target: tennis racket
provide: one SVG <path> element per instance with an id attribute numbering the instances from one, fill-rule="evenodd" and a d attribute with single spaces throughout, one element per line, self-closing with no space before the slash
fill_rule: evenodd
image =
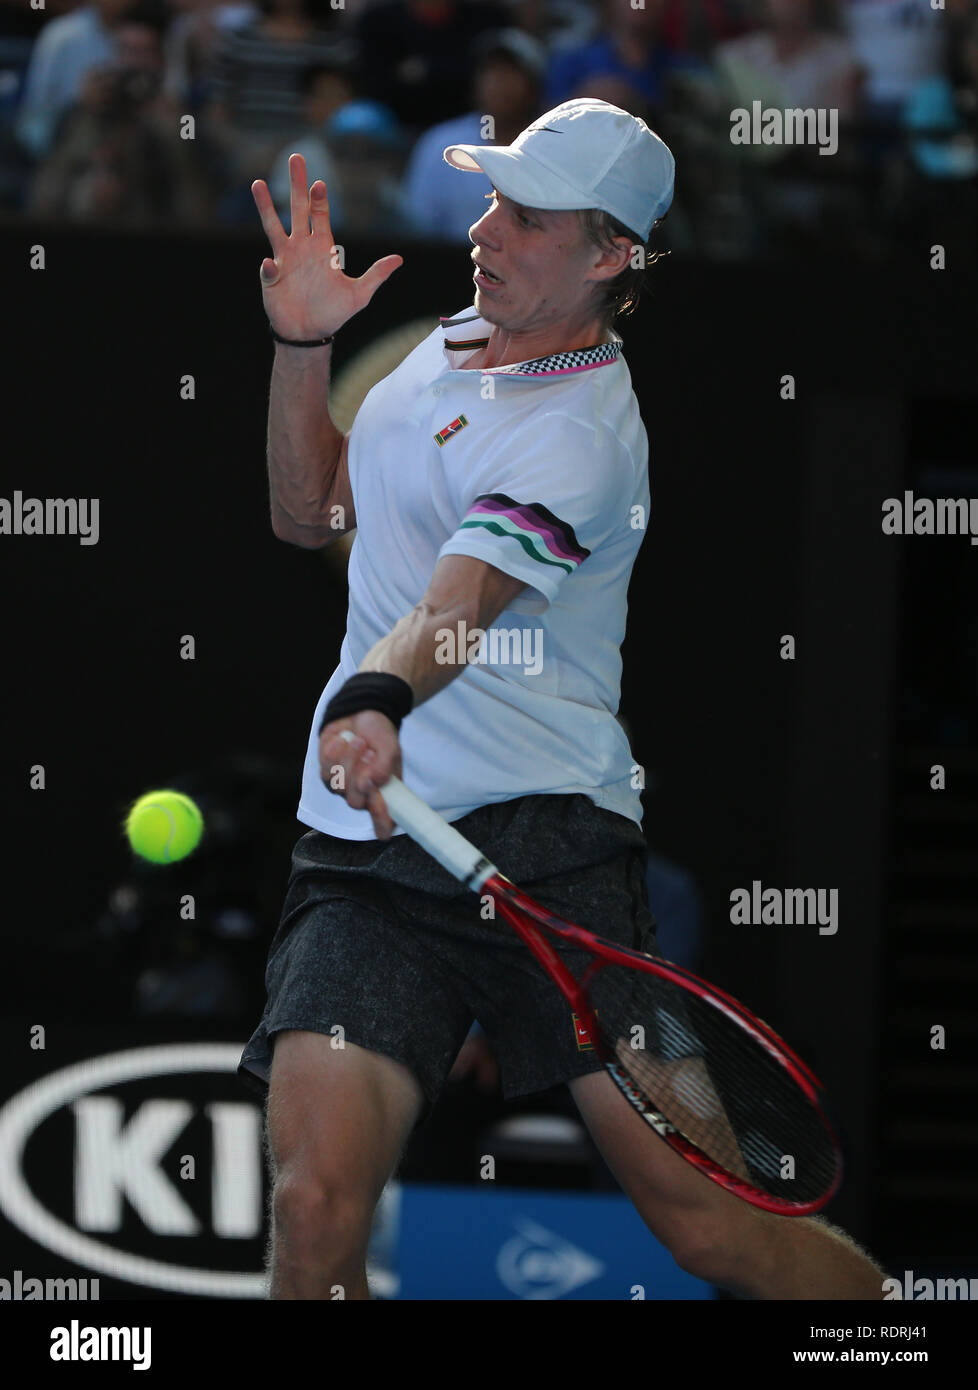
<path id="1" fill-rule="evenodd" d="M 592 1047 L 619 1091 L 656 1134 L 701 1173 L 754 1206 L 785 1215 L 803 1215 L 820 1210 L 838 1189 L 842 1170 L 840 1147 L 817 1098 L 822 1084 L 785 1042 L 741 1003 L 684 968 L 608 941 L 550 912 L 506 878 L 485 856 L 399 779 L 393 776 L 380 790 L 392 818 L 444 868 L 476 894 L 490 896 L 500 917 L 515 931 L 563 995 L 575 1017 L 579 1044 Z M 577 979 L 554 947 L 554 937 L 580 951 L 587 962 Z"/>

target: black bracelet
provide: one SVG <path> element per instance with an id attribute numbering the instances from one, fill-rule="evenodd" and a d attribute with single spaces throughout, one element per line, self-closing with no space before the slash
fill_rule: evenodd
<path id="1" fill-rule="evenodd" d="M 399 729 L 404 717 L 411 711 L 414 701 L 414 693 L 409 683 L 394 675 L 380 672 L 361 672 L 348 679 L 327 705 L 319 732 L 328 724 L 366 710 L 375 710 L 385 715 Z"/>
<path id="2" fill-rule="evenodd" d="M 299 347 L 316 347 L 329 344 L 333 341 L 335 333 L 319 339 L 309 340 L 290 340 L 283 337 L 276 332 L 270 323 L 269 325 L 271 335 L 275 341 L 287 345 Z"/>

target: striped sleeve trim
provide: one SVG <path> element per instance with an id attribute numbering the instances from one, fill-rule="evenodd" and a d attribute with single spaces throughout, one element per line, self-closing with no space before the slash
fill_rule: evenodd
<path id="1" fill-rule="evenodd" d="M 591 552 L 579 544 L 572 526 L 562 521 L 540 503 L 520 504 L 504 493 L 479 495 L 463 519 L 460 529 L 481 528 L 500 536 L 509 536 L 518 542 L 530 558 L 542 564 L 558 567 L 571 574 Z"/>

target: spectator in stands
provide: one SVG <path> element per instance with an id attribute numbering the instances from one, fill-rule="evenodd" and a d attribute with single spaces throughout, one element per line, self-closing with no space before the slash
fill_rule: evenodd
<path id="1" fill-rule="evenodd" d="M 340 64 L 310 68 L 304 79 L 306 125 L 282 145 L 266 180 L 284 224 L 291 228 L 291 205 L 289 159 L 294 151 L 305 157 L 309 185 L 322 178 L 329 197 L 331 227 L 347 236 L 368 236 L 386 233 L 393 220 L 400 217 L 400 180 L 409 139 L 389 107 L 361 96 L 357 73 L 351 66 Z"/>
<path id="2" fill-rule="evenodd" d="M 955 26 L 953 45 L 948 48 L 944 73 L 921 81 L 913 90 L 903 108 L 902 118 L 905 128 L 920 135 L 910 144 L 910 157 L 917 171 L 931 180 L 975 180 L 978 176 L 978 10 Z"/>
<path id="3" fill-rule="evenodd" d="M 117 27 L 126 12 L 133 7 L 135 0 L 91 0 L 71 12 L 51 20 L 39 34 L 32 52 L 16 129 L 18 139 L 36 159 L 45 155 L 51 147 L 59 120 L 80 95 L 85 77 L 93 70 L 111 63 L 117 52 Z"/>
<path id="4" fill-rule="evenodd" d="M 409 139 L 391 109 L 378 102 L 362 98 L 346 103 L 331 120 L 327 131 L 335 156 L 343 195 L 344 225 L 346 233 L 367 236 L 388 235 L 392 222 L 400 216 L 400 184 Z"/>
<path id="5" fill-rule="evenodd" d="M 818 0 L 764 0 L 762 29 L 719 45 L 715 58 L 719 70 L 732 88 L 737 105 L 748 107 L 754 99 L 779 109 L 793 108 L 838 109 L 840 121 L 855 115 L 862 79 L 856 52 L 846 37 L 832 30 L 832 9 Z"/>
<path id="6" fill-rule="evenodd" d="M 354 29 L 366 59 L 363 71 L 363 94 L 390 106 L 404 125 L 420 131 L 468 109 L 473 72 L 472 43 L 483 32 L 506 27 L 511 21 L 507 8 L 496 0 L 383 0 L 360 13 Z"/>
<path id="7" fill-rule="evenodd" d="M 748 18 L 753 6 L 731 0 L 666 0 L 662 14 L 662 32 L 664 40 L 670 48 L 679 53 L 708 57 L 718 43 L 734 37 L 749 27 Z"/>
<path id="8" fill-rule="evenodd" d="M 925 0 L 847 0 L 842 9 L 846 32 L 865 74 L 864 102 L 867 114 L 883 125 L 895 125 L 905 102 L 919 82 L 940 75 L 945 32 L 944 14 Z"/>
<path id="9" fill-rule="evenodd" d="M 460 179 L 443 158 L 443 151 L 449 144 L 481 142 L 508 145 L 541 111 L 541 85 L 546 63 L 546 49 L 528 34 L 514 28 L 488 34 L 476 42 L 476 66 L 472 94 L 474 110 L 465 115 L 437 125 L 420 137 L 411 154 L 404 180 L 404 216 L 409 227 L 418 236 L 468 244 L 468 229 L 484 215 L 488 183 L 481 179 Z"/>
<path id="10" fill-rule="evenodd" d="M 211 96 L 203 114 L 208 134 L 224 151 L 230 187 L 249 187 L 254 178 L 265 175 L 282 143 L 304 122 L 302 76 L 312 66 L 352 63 L 356 50 L 327 0 L 259 0 L 260 17 L 254 22 L 225 31 L 214 51 Z"/>
<path id="11" fill-rule="evenodd" d="M 172 8 L 178 10 L 168 28 L 164 43 L 165 65 L 164 91 L 186 111 L 198 112 L 210 98 L 216 51 L 225 33 L 257 22 L 262 15 L 255 0 L 178 0 L 171 0 Z"/>
<path id="12" fill-rule="evenodd" d="M 713 57 L 721 85 L 718 139 L 743 182 L 740 188 L 754 252 L 811 242 L 825 236 L 832 221 L 854 227 L 865 219 L 859 142 L 841 138 L 835 126 L 836 145 L 830 158 L 822 158 L 820 144 L 791 141 L 729 145 L 730 111 L 760 102 L 763 109 L 826 112 L 825 132 L 831 130 L 828 122 L 844 124 L 858 116 L 862 75 L 855 51 L 844 34 L 837 30 L 837 9 L 826 0 L 763 0 L 761 29 L 720 45 Z"/>
<path id="13" fill-rule="evenodd" d="M 614 79 L 614 89 L 621 99 L 613 103 L 631 111 L 641 106 L 653 112 L 662 104 L 667 76 L 672 69 L 685 61 L 666 43 L 663 31 L 664 0 L 647 0 L 643 8 L 633 8 L 630 0 L 603 0 L 604 28 L 597 38 L 578 48 L 555 55 L 547 79 L 544 104 L 549 109 L 575 96 L 597 95 L 596 80 Z"/>
<path id="14" fill-rule="evenodd" d="M 325 183 L 329 197 L 330 223 L 333 230 L 342 230 L 345 219 L 342 188 L 335 160 L 329 146 L 329 128 L 336 115 L 354 99 L 355 92 L 352 73 L 348 65 L 311 66 L 300 81 L 305 122 L 282 147 L 273 163 L 267 182 L 278 212 L 287 230 L 291 231 L 289 159 L 292 153 L 301 153 L 305 160 L 309 187 L 319 178 Z"/>
<path id="15" fill-rule="evenodd" d="M 593 0 L 510 0 L 511 23 L 538 40 L 552 53 L 580 46 L 594 37 L 599 27 L 599 20 Z"/>
<path id="16" fill-rule="evenodd" d="M 199 164 L 197 143 L 180 138 L 180 112 L 162 93 L 163 55 L 161 27 L 135 8 L 116 27 L 116 61 L 112 66 L 92 69 L 84 80 L 80 98 L 64 116 L 50 156 L 39 166 L 28 194 L 28 209 L 33 215 L 66 220 L 108 222 L 117 227 L 202 224 L 213 214 L 205 175 Z"/>

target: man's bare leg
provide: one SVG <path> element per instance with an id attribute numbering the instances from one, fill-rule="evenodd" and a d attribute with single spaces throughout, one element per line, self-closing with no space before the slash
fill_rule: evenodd
<path id="1" fill-rule="evenodd" d="M 609 1077 L 601 1072 L 570 1082 L 571 1093 L 604 1159 L 648 1226 L 684 1270 L 721 1287 L 757 1299 L 882 1300 L 884 1272 L 846 1234 L 820 1217 L 786 1217 L 760 1211 L 704 1177 L 650 1133 L 647 1124 L 624 1100 Z"/>
<path id="2" fill-rule="evenodd" d="M 368 1299 L 365 1262 L 374 1211 L 421 1110 L 423 1096 L 417 1080 L 405 1067 L 389 1058 L 348 1043 L 335 1049 L 329 1036 L 301 1031 L 287 1031 L 276 1034 L 268 1100 L 268 1143 L 273 1171 L 270 1299 Z"/>

